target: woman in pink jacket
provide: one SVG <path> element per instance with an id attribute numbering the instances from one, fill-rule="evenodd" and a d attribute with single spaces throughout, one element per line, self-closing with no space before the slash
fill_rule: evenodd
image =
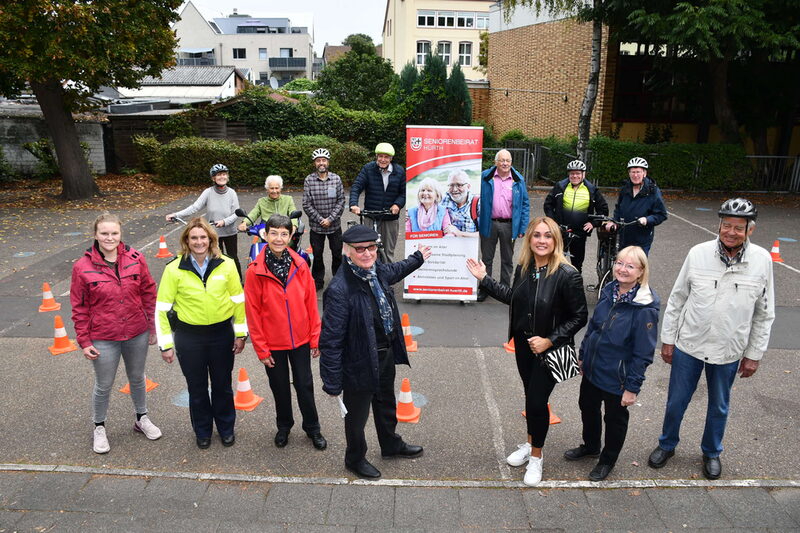
<path id="1" fill-rule="evenodd" d="M 93 363 L 95 378 L 93 394 L 93 418 L 94 422 L 93 451 L 102 455 L 110 450 L 105 428 L 105 422 L 109 399 L 120 358 L 124 361 L 136 415 L 134 430 L 155 441 L 163 434 L 150 420 L 147 414 L 144 368 L 149 344 L 156 343 L 154 319 L 155 315 L 156 286 L 142 254 L 121 242 L 121 224 L 118 216 L 104 213 L 97 217 L 93 225 L 94 243 L 73 266 L 70 293 L 73 320 L 78 342 L 85 357 Z"/>

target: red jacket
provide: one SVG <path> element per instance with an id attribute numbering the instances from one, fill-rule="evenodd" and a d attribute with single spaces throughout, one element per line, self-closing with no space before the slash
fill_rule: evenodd
<path id="1" fill-rule="evenodd" d="M 265 247 L 247 268 L 244 288 L 247 323 L 252 342 L 257 355 L 262 360 L 268 358 L 273 350 L 290 350 L 308 343 L 312 349 L 318 347 L 321 325 L 314 282 L 306 262 L 294 250 L 288 249 L 293 261 L 288 276 L 285 288 L 267 267 L 265 257 L 269 247 Z"/>
<path id="2" fill-rule="evenodd" d="M 149 271 L 143 254 L 121 242 L 118 247 L 117 272 L 107 264 L 96 246 L 92 246 L 73 266 L 70 293 L 73 320 L 79 345 L 84 348 L 92 344 L 93 340 L 104 340 L 119 341 L 128 340 L 148 331 L 155 334 L 155 318 L 156 284 Z"/>

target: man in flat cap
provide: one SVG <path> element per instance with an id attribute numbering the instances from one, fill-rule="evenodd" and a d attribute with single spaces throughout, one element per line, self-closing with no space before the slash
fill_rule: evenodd
<path id="1" fill-rule="evenodd" d="M 378 254 L 377 233 L 367 226 L 355 225 L 342 234 L 342 241 L 346 244 L 345 261 L 332 279 L 323 296 L 324 307 L 320 344 L 320 374 L 325 392 L 332 396 L 340 395 L 347 410 L 345 421 L 346 442 L 345 467 L 362 478 L 378 478 L 382 474 L 366 458 L 367 447 L 364 431 L 371 407 L 383 458 L 414 458 L 424 453 L 422 447 L 405 443 L 396 432 L 395 364 L 409 364 L 400 323 L 400 317 L 392 286 L 420 267 L 431 254 L 430 247 L 422 246 L 405 260 L 395 263 L 376 262 Z"/>

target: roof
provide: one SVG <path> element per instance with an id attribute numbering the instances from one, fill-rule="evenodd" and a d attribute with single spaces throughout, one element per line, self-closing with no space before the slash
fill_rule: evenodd
<path id="1" fill-rule="evenodd" d="M 236 34 L 238 26 L 250 26 L 254 27 L 263 26 L 267 26 L 275 28 L 286 28 L 288 34 L 288 30 L 291 26 L 290 19 L 286 18 L 250 17 L 246 17 L 213 18 L 213 22 L 223 34 Z"/>
<path id="2" fill-rule="evenodd" d="M 323 51 L 323 58 L 326 64 L 329 64 L 335 61 L 351 50 L 351 47 L 348 45 L 328 45 L 326 44 Z"/>
<path id="3" fill-rule="evenodd" d="M 155 78 L 148 76 L 141 81 L 141 86 L 219 86 L 224 84 L 234 72 L 240 77 L 245 78 L 246 76 L 232 66 L 176 66 L 168 70 L 163 71 L 159 78 Z"/>

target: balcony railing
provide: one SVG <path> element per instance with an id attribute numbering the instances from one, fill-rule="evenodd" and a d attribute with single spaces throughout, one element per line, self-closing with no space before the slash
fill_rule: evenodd
<path id="1" fill-rule="evenodd" d="M 289 71 L 306 70 L 306 58 L 302 57 L 295 58 L 271 57 L 269 60 L 269 68 L 273 71 Z"/>
<path id="2" fill-rule="evenodd" d="M 215 60 L 212 56 L 211 58 L 177 58 L 177 65 L 182 66 L 215 66 Z"/>

